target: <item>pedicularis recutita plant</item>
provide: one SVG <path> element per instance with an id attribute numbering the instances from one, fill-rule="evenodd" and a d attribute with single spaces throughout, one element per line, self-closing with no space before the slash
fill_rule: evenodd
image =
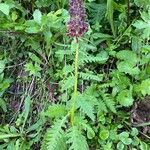
<path id="1" fill-rule="evenodd" d="M 79 45 L 78 38 L 82 36 L 83 36 L 84 33 L 87 32 L 88 28 L 88 24 L 85 21 L 86 15 L 84 6 L 83 1 L 84 0 L 70 0 L 69 3 L 69 7 L 70 19 L 68 23 L 67 24 L 68 35 L 73 38 L 75 38 L 76 42 L 76 46 L 75 63 L 75 71 L 74 75 L 75 77 L 74 92 L 71 110 L 71 124 L 73 125 L 74 120 L 75 106 L 76 101 L 77 97 L 77 93 L 78 77 L 78 59 L 79 49 Z"/>

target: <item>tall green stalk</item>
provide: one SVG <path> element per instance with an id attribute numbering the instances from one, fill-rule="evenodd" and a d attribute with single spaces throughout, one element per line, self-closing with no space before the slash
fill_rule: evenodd
<path id="1" fill-rule="evenodd" d="M 78 78 L 78 62 L 79 48 L 79 44 L 77 38 L 76 41 L 76 48 L 75 61 L 74 59 L 75 65 L 75 73 L 74 74 L 75 78 L 74 89 L 74 93 L 72 101 L 73 100 L 72 102 L 71 113 L 71 124 L 73 127 L 74 123 L 75 109 L 76 102 L 77 98 L 77 92 Z"/>

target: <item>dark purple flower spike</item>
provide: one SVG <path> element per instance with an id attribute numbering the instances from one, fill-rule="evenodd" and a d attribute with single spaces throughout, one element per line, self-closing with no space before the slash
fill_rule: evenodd
<path id="1" fill-rule="evenodd" d="M 88 28 L 88 24 L 85 21 L 85 19 L 86 15 L 84 6 L 83 1 L 84 0 L 69 0 L 69 7 L 70 19 L 68 23 L 67 24 L 68 35 L 70 35 L 72 37 L 81 37 L 86 31 L 87 33 Z"/>

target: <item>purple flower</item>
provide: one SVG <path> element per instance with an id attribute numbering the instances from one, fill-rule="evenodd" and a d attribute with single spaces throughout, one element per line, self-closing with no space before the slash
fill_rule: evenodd
<path id="1" fill-rule="evenodd" d="M 68 34 L 72 37 L 78 37 L 82 36 L 86 31 L 87 33 L 88 28 L 88 24 L 85 22 L 86 12 L 85 14 L 85 9 L 83 4 L 83 0 L 70 0 L 69 3 L 69 7 L 70 19 L 68 23 L 67 22 L 67 26 Z"/>

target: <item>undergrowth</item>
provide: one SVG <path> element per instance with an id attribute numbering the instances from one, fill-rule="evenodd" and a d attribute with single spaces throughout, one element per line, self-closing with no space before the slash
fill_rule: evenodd
<path id="1" fill-rule="evenodd" d="M 118 150 L 150 150 L 150 129 L 146 126 L 147 131 L 143 130 L 144 124 L 136 126 L 131 122 L 131 111 L 138 102 L 143 100 L 150 95 L 150 47 L 149 43 L 150 33 L 150 0 L 84 0 L 87 16 L 88 30 L 83 37 L 79 38 L 78 42 L 67 35 L 66 25 L 69 20 L 68 1 L 53 0 L 28 0 L 24 1 L 18 0 L 0 0 L 0 150 Z"/>

